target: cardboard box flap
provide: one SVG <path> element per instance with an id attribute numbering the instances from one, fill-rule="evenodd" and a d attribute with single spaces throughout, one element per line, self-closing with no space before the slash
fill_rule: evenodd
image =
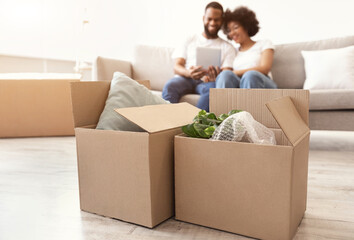
<path id="1" fill-rule="evenodd" d="M 278 124 L 266 106 L 266 103 L 285 96 L 290 96 L 297 110 L 304 121 L 309 125 L 309 91 L 301 89 L 242 89 L 232 88 L 222 89 L 210 88 L 210 112 L 213 112 L 217 115 L 228 112 L 233 109 L 240 109 L 249 112 L 254 118 L 256 120 L 269 128 L 280 128 Z"/>
<path id="2" fill-rule="evenodd" d="M 290 97 L 286 96 L 266 103 L 266 105 L 269 110 L 281 128 L 284 132 L 290 142 L 295 146 L 310 130 L 306 123 L 305 123 L 296 109 Z"/>
<path id="3" fill-rule="evenodd" d="M 193 118 L 197 115 L 200 109 L 188 103 L 179 103 L 177 104 L 173 104 L 151 105 L 141 107 L 137 107 L 116 109 L 114 110 L 117 112 L 132 122 L 133 122 L 148 132 L 151 133 L 157 132 L 183 126 L 184 125 L 189 124 L 193 122 Z"/>
<path id="4" fill-rule="evenodd" d="M 104 108 L 110 87 L 110 82 L 106 81 L 88 81 L 86 82 L 83 81 L 79 82 L 70 82 L 71 91 L 71 95 L 72 107 L 74 119 L 74 127 L 80 127 L 92 125 L 96 125 L 102 112 Z"/>

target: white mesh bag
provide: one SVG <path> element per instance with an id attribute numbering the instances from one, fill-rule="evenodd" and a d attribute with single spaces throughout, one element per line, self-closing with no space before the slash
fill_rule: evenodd
<path id="1" fill-rule="evenodd" d="M 213 134 L 211 139 L 217 140 L 221 140 L 243 142 L 247 142 L 261 144 L 265 144 L 276 145 L 275 135 L 272 131 L 260 123 L 255 120 L 249 112 L 243 111 L 238 113 L 237 113 L 230 116 L 221 123 L 215 130 Z"/>

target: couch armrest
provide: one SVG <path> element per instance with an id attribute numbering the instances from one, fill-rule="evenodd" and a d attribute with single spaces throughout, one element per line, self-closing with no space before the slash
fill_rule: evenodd
<path id="1" fill-rule="evenodd" d="M 117 71 L 121 72 L 126 74 L 127 76 L 132 77 L 132 66 L 130 62 L 122 60 L 120 60 L 105 58 L 98 56 L 94 62 L 93 71 L 93 80 L 106 81 L 111 81 L 113 76 L 113 73 Z"/>

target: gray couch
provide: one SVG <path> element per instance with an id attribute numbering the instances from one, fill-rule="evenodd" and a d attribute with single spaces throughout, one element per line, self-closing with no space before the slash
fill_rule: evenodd
<path id="1" fill-rule="evenodd" d="M 151 89 L 157 93 L 161 92 L 163 87 L 167 80 L 173 77 L 173 61 L 171 57 L 173 50 L 172 48 L 146 46 L 140 45 L 135 48 L 134 60 L 131 62 L 100 57 L 97 58 L 94 65 L 94 80 L 106 80 L 111 81 L 114 71 L 120 71 L 137 80 L 151 80 Z M 354 89 L 328 89 L 324 90 L 310 90 L 310 128 L 313 130 L 347 130 L 354 131 Z M 302 89 L 305 79 L 304 61 L 301 55 L 301 50 L 319 50 L 344 47 L 354 45 L 354 36 L 345 37 L 316 41 L 288 44 L 276 45 L 272 75 L 279 88 L 286 89 Z M 199 95 L 194 94 L 190 94 L 183 97 L 180 101 L 185 101 L 195 105 L 199 99 Z"/>

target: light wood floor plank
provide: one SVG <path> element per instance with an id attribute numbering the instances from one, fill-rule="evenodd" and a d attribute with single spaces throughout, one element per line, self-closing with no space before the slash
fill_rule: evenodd
<path id="1" fill-rule="evenodd" d="M 102 239 L 147 240 L 177 239 L 198 240 L 213 239 L 228 240 L 251 239 L 242 236 L 169 219 L 152 230 L 124 222 L 80 211 L 79 202 L 75 137 L 57 137 L 55 138 L 34 138 L 0 139 L 0 240 L 6 240 L 77 239 L 98 240 Z M 327 239 L 354 239 L 354 132 L 312 131 L 311 136 L 311 148 L 309 156 L 309 174 L 307 211 L 294 239 L 298 240 Z"/>

